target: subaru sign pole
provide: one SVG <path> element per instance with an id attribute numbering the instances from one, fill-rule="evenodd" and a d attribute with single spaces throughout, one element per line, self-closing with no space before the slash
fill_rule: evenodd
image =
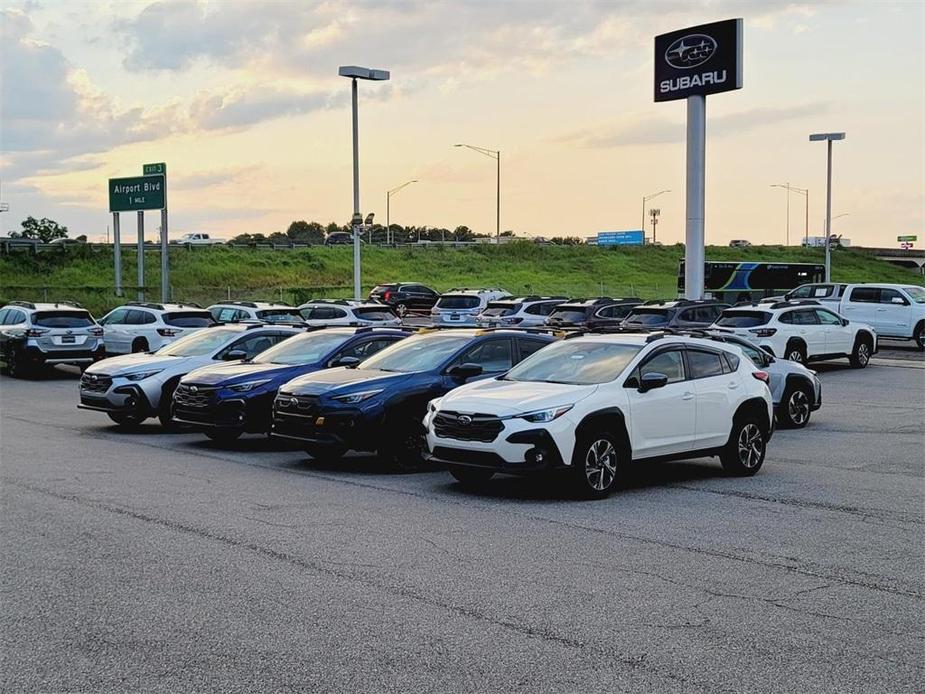
<path id="1" fill-rule="evenodd" d="M 658 102 L 687 98 L 687 121 L 685 293 L 688 299 L 703 299 L 704 287 L 705 239 L 704 231 L 706 95 L 742 88 L 742 19 L 732 19 L 675 31 L 655 37 L 654 101 Z"/>

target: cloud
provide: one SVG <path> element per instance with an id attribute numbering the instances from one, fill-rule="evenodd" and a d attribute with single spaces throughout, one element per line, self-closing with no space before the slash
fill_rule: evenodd
<path id="1" fill-rule="evenodd" d="M 250 166 L 234 167 L 198 172 L 190 174 L 172 175 L 170 181 L 170 190 L 196 190 L 235 182 L 258 171 L 261 167 L 257 165 Z"/>

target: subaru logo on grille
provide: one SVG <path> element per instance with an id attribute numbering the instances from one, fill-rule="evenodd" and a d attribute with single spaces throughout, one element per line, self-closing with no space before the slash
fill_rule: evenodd
<path id="1" fill-rule="evenodd" d="M 69 329 L 67 331 L 66 329 L 66 334 L 69 335 L 73 334 L 73 331 Z"/>
<path id="2" fill-rule="evenodd" d="M 90 376 L 89 374 L 89 379 L 92 381 L 97 381 L 99 377 L 95 374 L 91 374 Z"/>
<path id="3" fill-rule="evenodd" d="M 198 387 L 194 386 L 190 386 L 189 391 L 194 394 L 197 393 L 198 393 Z"/>
<path id="4" fill-rule="evenodd" d="M 472 417 L 465 415 L 460 415 L 457 420 L 460 425 L 467 426 L 472 423 Z"/>
<path id="5" fill-rule="evenodd" d="M 294 397 L 293 397 L 289 399 L 288 404 L 293 407 L 298 405 L 298 399 Z"/>
<path id="6" fill-rule="evenodd" d="M 678 39 L 670 45 L 665 54 L 665 60 L 671 66 L 677 69 L 688 69 L 696 67 L 705 63 L 715 54 L 717 47 L 716 41 L 711 37 L 704 34 L 691 34 Z"/>

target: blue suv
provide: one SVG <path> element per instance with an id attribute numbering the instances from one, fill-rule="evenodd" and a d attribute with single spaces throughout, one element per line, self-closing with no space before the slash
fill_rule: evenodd
<path id="1" fill-rule="evenodd" d="M 513 330 L 477 330 L 455 329 L 418 334 L 386 349 L 355 367 L 331 369 L 298 377 L 281 386 L 273 406 L 272 435 L 303 442 L 307 451 L 315 458 L 338 458 L 348 450 L 375 451 L 401 468 L 412 469 L 420 466 L 423 449 L 423 420 L 428 402 L 469 381 L 500 375 L 517 363 L 554 340 L 552 335 Z"/>
<path id="2" fill-rule="evenodd" d="M 259 354 L 252 359 L 228 364 L 212 365 L 192 371 L 180 381 L 173 395 L 173 418 L 177 421 L 201 427 L 208 438 L 222 442 L 231 442 L 244 433 L 269 433 L 273 400 L 280 385 L 296 377 L 330 367 L 355 365 L 384 348 L 408 336 L 409 330 L 367 327 L 363 328 L 331 328 L 299 334 Z"/>

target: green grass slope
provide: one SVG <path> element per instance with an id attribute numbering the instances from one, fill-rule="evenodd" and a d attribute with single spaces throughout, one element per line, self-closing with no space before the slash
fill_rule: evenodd
<path id="1" fill-rule="evenodd" d="M 523 242 L 507 245 L 457 248 L 363 248 L 363 285 L 367 289 L 376 283 L 398 280 L 422 282 L 442 291 L 454 286 L 498 286 L 512 292 L 557 293 L 571 296 L 606 295 L 636 295 L 646 298 L 675 296 L 678 261 L 684 256 L 681 246 L 604 248 L 582 246 L 542 247 Z M 318 247 L 290 250 L 251 249 L 219 247 L 187 249 L 178 247 L 170 249 L 172 299 L 206 304 L 227 298 L 248 299 L 270 299 L 300 302 L 316 296 L 345 297 L 352 294 L 352 249 L 348 247 Z M 110 248 L 78 247 L 32 256 L 22 252 L 0 257 L 0 299 L 54 300 L 67 299 L 80 301 L 97 314 L 121 302 L 111 290 L 113 260 Z M 864 251 L 840 250 L 833 253 L 833 278 L 837 281 L 884 281 L 922 284 L 922 276 L 876 259 Z M 707 247 L 707 260 L 822 262 L 821 250 L 771 246 L 745 248 Z M 147 298 L 160 299 L 160 257 L 158 251 L 148 251 L 145 258 Z M 137 273 L 134 248 L 123 249 L 123 278 L 127 297 L 134 298 Z"/>

